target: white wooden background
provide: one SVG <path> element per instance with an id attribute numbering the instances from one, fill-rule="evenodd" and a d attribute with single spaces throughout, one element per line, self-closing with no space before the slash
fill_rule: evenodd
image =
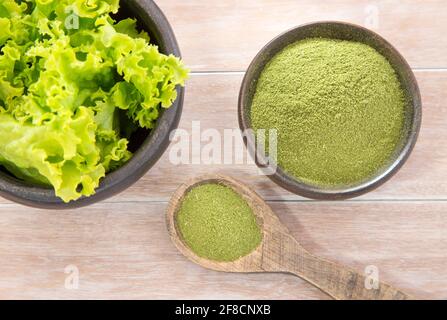
<path id="1" fill-rule="evenodd" d="M 363 271 L 366 266 L 373 265 L 379 268 L 380 278 L 419 298 L 447 299 L 447 2 L 443 0 L 378 0 L 374 1 L 354 0 L 321 1 L 317 0 L 157 0 L 176 32 L 186 62 L 193 72 L 188 82 L 184 113 L 180 127 L 190 131 L 192 121 L 201 121 L 202 129 L 215 128 L 219 130 L 237 128 L 237 97 L 244 71 L 258 50 L 273 37 L 293 26 L 318 20 L 342 20 L 367 26 L 380 33 L 400 50 L 414 69 L 422 91 L 424 116 L 420 140 L 410 160 L 397 176 L 375 192 L 353 200 L 341 202 L 326 202 L 310 201 L 288 193 L 257 173 L 255 167 L 243 165 L 229 166 L 170 165 L 167 153 L 144 178 L 124 193 L 97 205 L 73 211 L 49 211 L 30 209 L 0 199 L 0 299 L 104 298 L 173 299 L 190 298 L 269 299 L 328 299 L 326 295 L 299 279 L 287 274 L 254 275 L 226 274 L 205 270 L 189 262 L 179 254 L 169 240 L 163 220 L 168 199 L 179 184 L 196 175 L 211 172 L 221 172 L 233 175 L 253 187 L 267 200 L 296 237 L 311 252 Z M 64 272 L 68 265 L 79 269 L 79 289 L 67 289 L 65 283 L 68 275 Z"/>

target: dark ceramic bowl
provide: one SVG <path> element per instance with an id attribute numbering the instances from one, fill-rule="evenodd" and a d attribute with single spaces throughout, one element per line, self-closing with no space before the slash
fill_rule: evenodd
<path id="1" fill-rule="evenodd" d="M 334 189 L 318 187 L 304 183 L 289 175 L 279 167 L 274 174 L 269 176 L 275 183 L 296 194 L 309 198 L 323 200 L 340 200 L 359 196 L 375 189 L 391 178 L 402 166 L 407 160 L 415 145 L 420 130 L 422 114 L 421 99 L 420 93 L 416 79 L 409 65 L 396 49 L 379 35 L 365 28 L 351 24 L 338 22 L 317 22 L 292 29 L 279 36 L 266 45 L 255 58 L 249 67 L 242 84 L 239 100 L 239 122 L 242 130 L 251 129 L 250 110 L 258 79 L 266 64 L 278 53 L 287 46 L 297 41 L 314 37 L 321 37 L 354 41 L 367 44 L 375 49 L 389 60 L 396 72 L 403 88 L 407 101 L 405 127 L 400 144 L 388 164 L 384 167 L 373 177 L 356 185 L 348 185 L 344 187 Z M 259 166 L 263 163 L 268 163 L 265 156 L 256 152 L 254 134 L 249 132 L 243 137 L 251 155 L 256 158 Z"/>
<path id="2" fill-rule="evenodd" d="M 134 152 L 133 158 L 121 168 L 107 175 L 101 182 L 95 194 L 89 197 L 85 197 L 67 204 L 55 196 L 53 189 L 29 184 L 14 177 L 5 171 L 0 171 L 0 196 L 18 203 L 34 207 L 48 209 L 65 209 L 81 207 L 95 203 L 120 193 L 140 179 L 158 160 L 165 151 L 169 144 L 169 136 L 171 131 L 177 128 L 181 116 L 184 93 L 184 88 L 178 87 L 178 99 L 169 109 L 164 110 L 158 121 L 156 128 L 150 131 L 141 130 L 131 137 L 129 149 Z M 157 45 L 162 53 L 175 55 L 180 58 L 180 51 L 173 30 L 163 13 L 152 0 L 122 0 L 118 18 L 131 17 L 136 18 L 140 27 L 149 33 L 151 37 L 151 42 Z"/>

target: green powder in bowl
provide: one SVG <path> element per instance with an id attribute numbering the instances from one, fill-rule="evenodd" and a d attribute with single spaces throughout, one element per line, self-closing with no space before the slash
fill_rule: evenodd
<path id="1" fill-rule="evenodd" d="M 371 178 L 389 163 L 399 146 L 404 128 L 406 102 L 401 85 L 393 68 L 385 57 L 368 45 L 356 42 L 321 38 L 310 38 L 290 45 L 277 54 L 266 66 L 260 76 L 252 103 L 250 115 L 253 129 L 276 129 L 278 134 L 277 162 L 284 172 L 304 183 L 321 187 L 335 188 L 359 184 Z"/>
<path id="2" fill-rule="evenodd" d="M 252 210 L 245 200 L 231 188 L 218 184 L 211 183 L 194 187 L 184 198 L 176 217 L 177 227 L 184 242 L 194 253 L 203 258 L 221 262 L 229 262 L 234 261 L 251 253 L 258 247 L 262 239 L 262 234 Z"/>

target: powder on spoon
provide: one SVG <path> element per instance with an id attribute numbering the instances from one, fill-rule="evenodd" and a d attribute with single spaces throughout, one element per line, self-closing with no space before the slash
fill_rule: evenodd
<path id="1" fill-rule="evenodd" d="M 328 187 L 336 187 L 357 184 L 373 176 L 389 162 L 399 145 L 404 126 L 406 103 L 401 85 L 393 68 L 387 59 L 370 46 L 356 42 L 319 38 L 312 38 L 297 42 L 287 47 L 275 56 L 266 66 L 259 78 L 251 109 L 251 120 L 253 129 L 276 129 L 278 134 L 278 165 L 287 173 L 307 184 Z"/>
<path id="2" fill-rule="evenodd" d="M 241 196 L 229 187 L 218 184 L 210 183 L 195 187 L 186 195 L 176 216 L 177 225 L 184 242 L 188 245 L 191 250 L 201 257 L 216 261 L 227 262 L 234 261 L 249 254 L 258 247 L 262 239 L 262 234 L 251 208 Z"/>

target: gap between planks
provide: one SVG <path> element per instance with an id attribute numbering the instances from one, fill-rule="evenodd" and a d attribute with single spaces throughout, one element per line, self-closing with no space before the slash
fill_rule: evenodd
<path id="1" fill-rule="evenodd" d="M 199 76 L 218 75 L 244 75 L 246 71 L 234 71 L 236 70 L 230 71 L 220 71 L 217 70 L 213 71 L 191 71 L 190 74 L 192 76 Z M 418 68 L 416 67 L 411 69 L 415 72 L 447 72 L 447 68 L 441 68 L 443 67 L 437 68 Z"/>
<path id="2" fill-rule="evenodd" d="M 340 204 L 340 205 L 347 204 L 357 204 L 380 203 L 447 203 L 447 199 L 371 199 L 367 200 L 359 199 L 355 199 L 340 201 L 323 201 L 307 199 L 277 199 L 275 200 L 264 200 L 269 204 L 281 203 L 296 204 L 331 204 L 335 205 Z M 121 200 L 113 201 L 105 201 L 94 204 L 91 206 L 95 206 L 118 204 L 162 204 L 167 205 L 171 199 L 151 199 L 149 200 L 143 200 L 119 201 Z M 13 208 L 17 207 L 22 205 L 14 203 L 0 203 L 0 209 Z M 51 211 L 57 212 L 62 210 L 48 210 Z"/>

